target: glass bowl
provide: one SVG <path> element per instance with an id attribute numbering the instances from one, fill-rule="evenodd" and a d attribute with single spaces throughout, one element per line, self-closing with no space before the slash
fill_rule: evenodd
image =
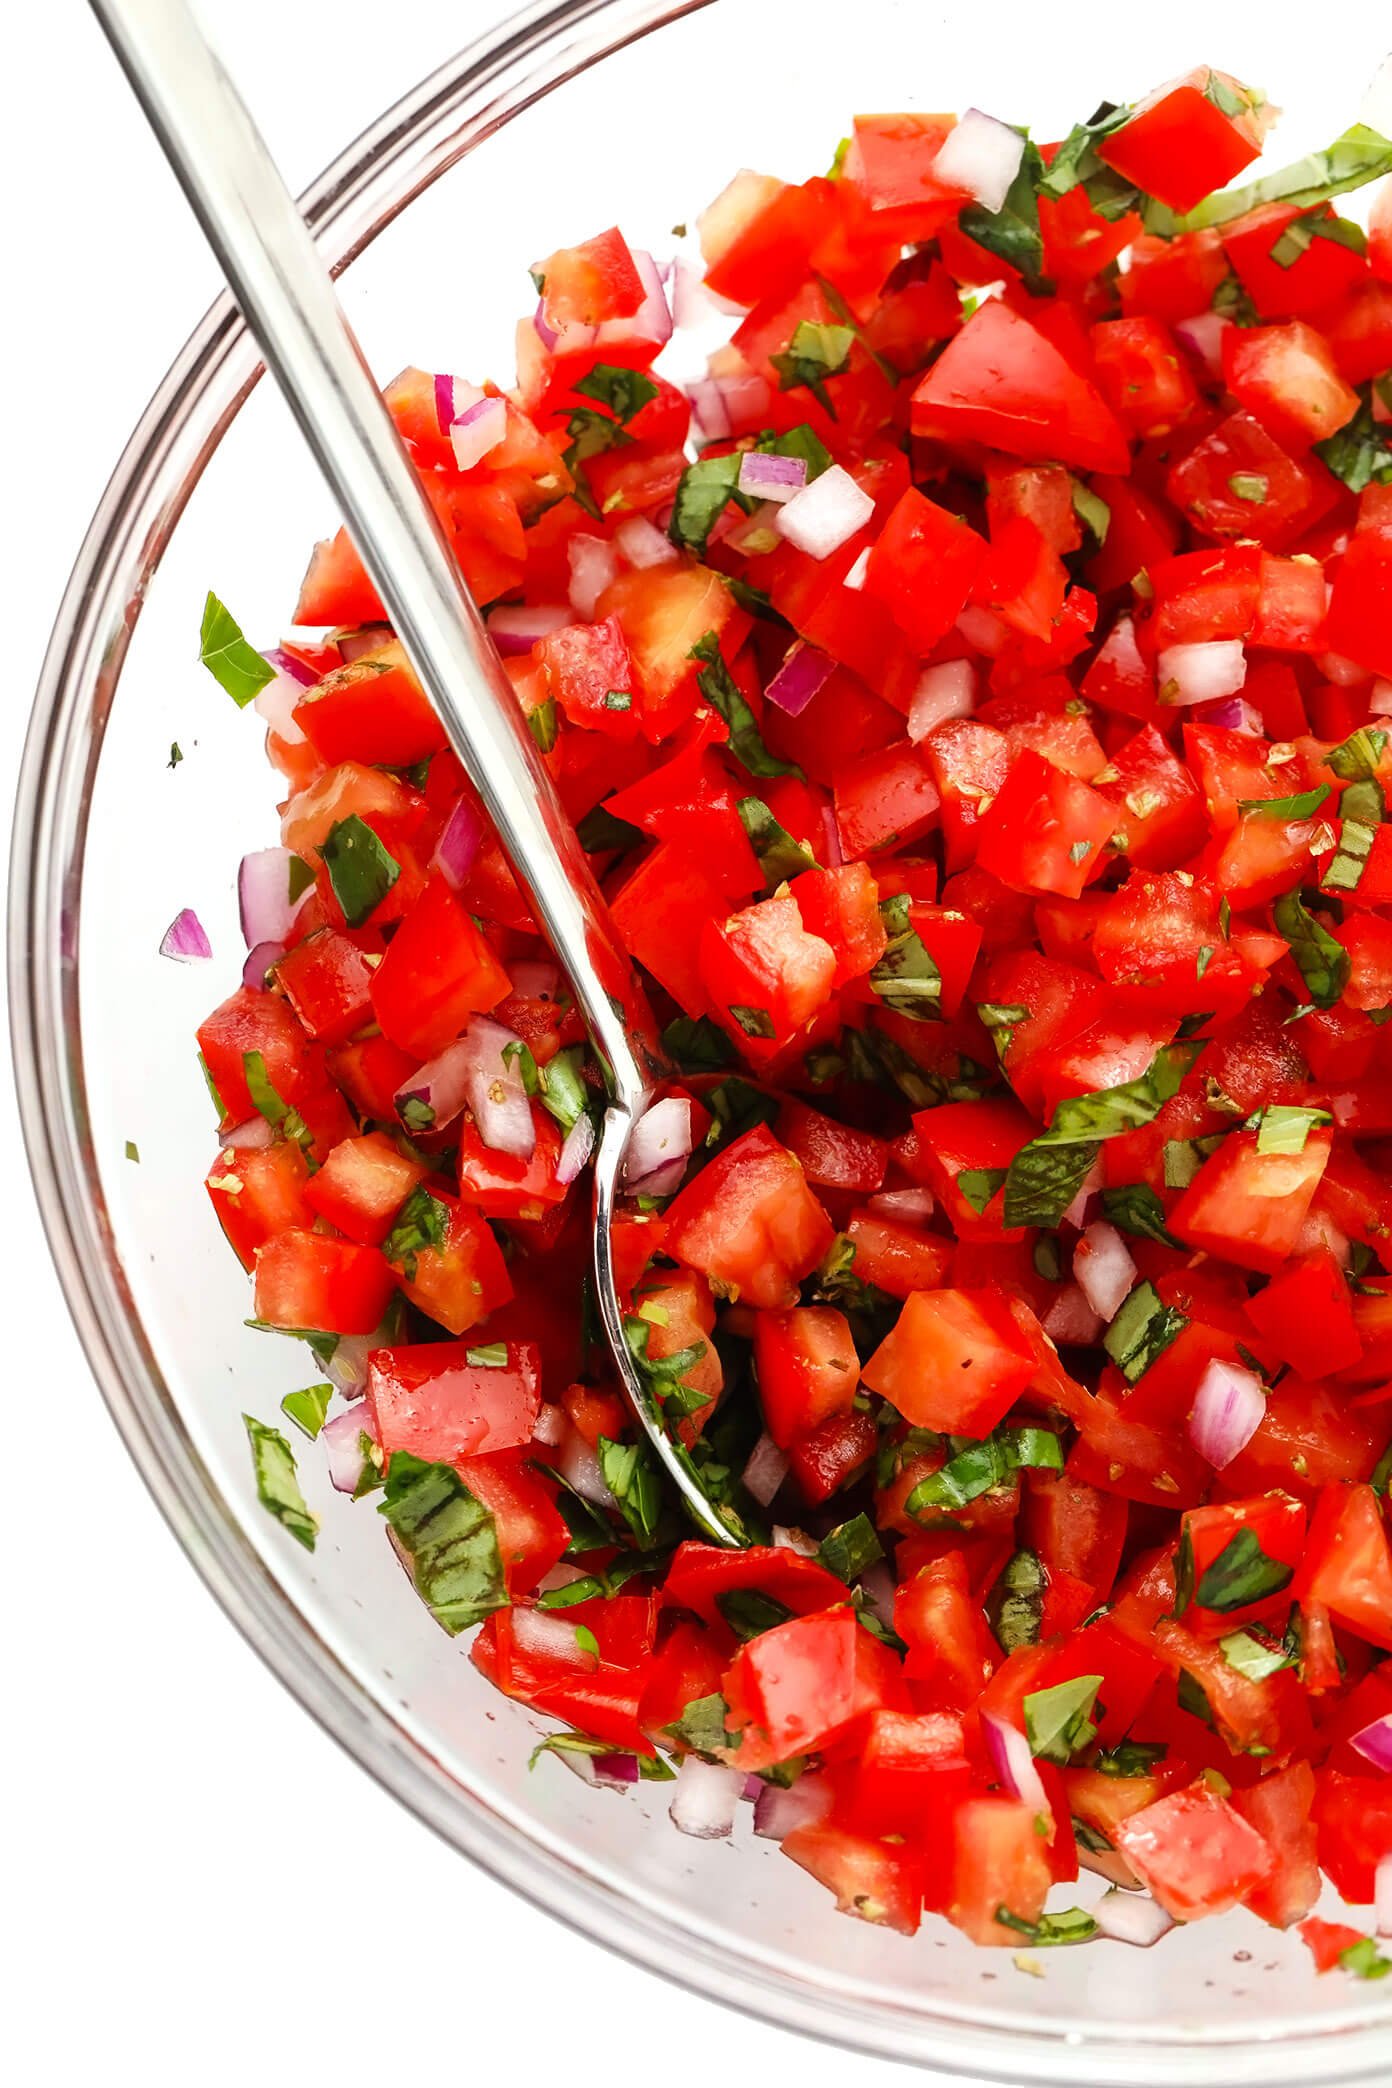
<path id="1" fill-rule="evenodd" d="M 161 1508 L 227 1612 L 302 1702 L 372 1773 L 460 1849 L 551 1912 L 689 1986 L 791 2027 L 977 2080 L 1154 2088 L 1229 2078 L 1272 2085 L 1386 2080 L 1392 2070 L 1392 1989 L 1315 1976 L 1304 1947 L 1243 1915 L 1174 1934 L 1150 1954 L 1107 1942 L 1048 1954 L 1039 1979 L 934 1921 L 913 1941 L 837 1916 L 823 1892 L 743 1822 L 733 1843 L 696 1844 L 670 1829 L 661 1787 L 595 1792 L 549 1756 L 529 1774 L 532 1719 L 492 1691 L 414 1597 L 373 1513 L 333 1494 L 314 1455 L 300 1461 L 323 1531 L 316 1555 L 302 1553 L 256 1505 L 240 1412 L 272 1416 L 282 1393 L 305 1381 L 305 1350 L 243 1328 L 248 1292 L 199 1186 L 213 1137 L 191 1042 L 196 1021 L 241 971 L 233 876 L 241 853 L 275 839 L 275 788 L 255 720 L 234 710 L 195 661 L 203 592 L 211 585 L 261 643 L 283 628 L 309 545 L 335 518 L 288 418 L 225 298 L 199 325 L 131 438 L 81 551 L 44 668 L 20 784 L 12 888 L 12 1006 L 20 1103 L 46 1226 L 71 1308 L 113 1416 Z M 528 259 L 620 218 L 633 242 L 662 252 L 743 159 L 797 177 L 825 164 L 854 109 L 982 104 L 1054 136 L 1106 94 L 1132 96 L 1202 58 L 1264 84 L 1286 105 L 1279 159 L 1322 145 L 1353 119 L 1382 52 L 1374 9 L 1341 10 L 1329 36 L 1287 32 L 1267 4 L 1225 6 L 1220 50 L 1199 0 L 1090 17 L 1086 30 L 1022 0 L 951 12 L 910 0 L 781 6 L 774 0 L 571 0 L 533 8 L 484 36 L 389 112 L 314 185 L 306 204 L 373 367 L 384 376 L 407 363 L 507 377 Z M 188 904 L 210 929 L 215 965 L 183 968 L 156 957 L 162 930 Z"/>

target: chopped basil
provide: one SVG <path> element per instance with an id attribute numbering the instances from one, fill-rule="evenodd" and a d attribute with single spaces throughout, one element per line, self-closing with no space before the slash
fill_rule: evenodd
<path id="1" fill-rule="evenodd" d="M 166 766 L 171 769 L 175 768 L 185 759 L 178 742 L 171 742 L 170 756 Z"/>
<path id="2" fill-rule="evenodd" d="M 735 1062 L 735 1049 L 723 1030 L 707 1017 L 683 1016 L 676 1018 L 663 1029 L 661 1040 L 663 1051 L 677 1069 L 686 1072 L 701 1072 L 722 1070 Z"/>
<path id="3" fill-rule="evenodd" d="M 442 1203 L 423 1185 L 419 1185 L 404 1202 L 391 1230 L 383 1241 L 381 1250 L 386 1259 L 401 1269 L 408 1283 L 415 1280 L 418 1254 L 426 1250 L 439 1250 L 444 1247 L 448 1232 L 450 1216 L 448 1207 Z"/>
<path id="4" fill-rule="evenodd" d="M 1165 1758 L 1168 1748 L 1162 1743 L 1142 1743 L 1125 1739 L 1112 1749 L 1105 1751 L 1098 1756 L 1092 1766 L 1101 1773 L 1120 1778 L 1131 1778 L 1149 1775 L 1159 1761 Z"/>
<path id="5" fill-rule="evenodd" d="M 1135 1286 L 1101 1336 L 1104 1348 L 1130 1384 L 1135 1384 L 1164 1350 L 1170 1346 L 1189 1323 L 1187 1316 L 1176 1307 L 1162 1305 L 1152 1283 L 1145 1281 Z"/>
<path id="6" fill-rule="evenodd" d="M 1264 1681 L 1290 1664 L 1290 1656 L 1284 1646 L 1267 1643 L 1249 1631 L 1240 1630 L 1223 1637 L 1218 1643 L 1226 1663 L 1252 1682 Z"/>
<path id="7" fill-rule="evenodd" d="M 1032 1755 L 1064 1767 L 1096 1739 L 1097 1728 L 1091 1716 L 1104 1679 L 1101 1675 L 1084 1675 L 1023 1697 L 1024 1724 Z"/>
<path id="8" fill-rule="evenodd" d="M 1185 231 L 1226 224 L 1269 202 L 1286 202 L 1304 210 L 1373 181 L 1392 170 L 1392 142 L 1366 125 L 1357 124 L 1340 136 L 1329 147 L 1240 188 L 1214 193 L 1178 221 L 1177 229 Z"/>
<path id="9" fill-rule="evenodd" d="M 1234 473 L 1227 481 L 1229 490 L 1236 499 L 1255 504 L 1265 502 L 1269 493 L 1269 479 L 1264 473 Z"/>
<path id="10" fill-rule="evenodd" d="M 1269 1105 L 1261 1112 L 1257 1132 L 1257 1152 L 1296 1155 L 1303 1152 L 1311 1129 L 1329 1124 L 1332 1120 L 1328 1111 L 1283 1105 Z"/>
<path id="11" fill-rule="evenodd" d="M 1318 785 L 1306 792 L 1279 798 L 1238 800 L 1238 810 L 1247 815 L 1294 822 L 1310 819 L 1329 797 L 1331 785 Z"/>
<path id="12" fill-rule="evenodd" d="M 1251 1527 L 1244 1526 L 1235 1534 L 1198 1580 L 1191 1599 L 1200 1607 L 1222 1613 L 1265 1600 L 1283 1590 L 1293 1578 L 1293 1567 L 1267 1557 Z M 1175 1604 L 1180 1608 L 1178 1587 Z"/>
<path id="13" fill-rule="evenodd" d="M 1371 780 L 1375 777 L 1388 743 L 1388 731 L 1362 725 L 1324 756 L 1324 763 L 1337 776 L 1349 783 Z M 1341 812 L 1346 799 L 1341 801 Z"/>
<path id="14" fill-rule="evenodd" d="M 645 839 L 642 830 L 615 817 L 602 804 L 593 808 L 577 825 L 576 832 L 582 848 L 587 854 L 627 851 Z"/>
<path id="15" fill-rule="evenodd" d="M 558 734 L 558 713 L 555 699 L 549 695 L 527 714 L 526 723 L 538 750 L 543 754 L 549 753 L 555 746 Z"/>
<path id="16" fill-rule="evenodd" d="M 1020 165 L 999 210 L 993 212 L 976 202 L 964 206 L 959 215 L 961 230 L 971 239 L 1018 270 L 1030 291 L 1037 293 L 1045 288 L 1043 239 L 1039 221 L 1038 187 L 1043 175 L 1042 155 L 1024 130 L 1019 131 L 1025 143 Z"/>
<path id="17" fill-rule="evenodd" d="M 1158 1194 L 1146 1183 L 1111 1188 L 1102 1190 L 1102 1205 L 1107 1220 L 1120 1230 L 1136 1237 L 1146 1238 L 1175 1248 L 1180 1244 L 1166 1228 L 1164 1206 Z"/>
<path id="18" fill-rule="evenodd" d="M 1370 1483 L 1379 1494 L 1387 1494 L 1392 1488 L 1392 1441 L 1382 1455 L 1371 1477 Z"/>
<path id="19" fill-rule="evenodd" d="M 1074 476 L 1071 481 L 1071 497 L 1074 513 L 1090 532 L 1099 548 L 1105 544 L 1110 526 L 1111 510 L 1107 503 L 1082 480 Z"/>
<path id="20" fill-rule="evenodd" d="M 1370 1980 L 1382 1979 L 1392 1972 L 1392 1960 L 1383 1955 L 1373 1937 L 1364 1935 L 1358 1941 L 1342 1950 L 1338 1957 L 1339 1966 L 1359 1979 Z"/>
<path id="21" fill-rule="evenodd" d="M 716 456 L 702 457 L 685 469 L 678 486 L 667 532 L 674 543 L 698 553 L 704 552 L 712 528 L 732 498 L 738 498 L 737 490 L 742 452 L 734 451 Z"/>
<path id="22" fill-rule="evenodd" d="M 263 687 L 273 679 L 275 670 L 247 641 L 239 625 L 221 601 L 210 591 L 206 598 L 200 632 L 199 658 L 239 708 L 245 708 Z"/>
<path id="23" fill-rule="evenodd" d="M 915 1021 L 940 1020 L 941 977 L 937 966 L 912 924 L 909 897 L 900 893 L 881 902 L 879 911 L 888 937 L 886 950 L 869 973 L 868 983 L 886 1006 Z"/>
<path id="24" fill-rule="evenodd" d="M 614 1496 L 620 1511 L 641 1546 L 650 1545 L 656 1535 L 662 1508 L 662 1493 L 659 1479 L 644 1443 L 618 1444 L 601 1435 L 596 1446 L 603 1481 Z"/>
<path id="25" fill-rule="evenodd" d="M 1210 1157 L 1222 1142 L 1222 1134 L 1212 1134 L 1199 1139 L 1166 1141 L 1162 1149 L 1162 1167 L 1164 1186 L 1171 1189 L 1181 1189 L 1189 1186 L 1199 1172 L 1205 1160 Z"/>
<path id="26" fill-rule="evenodd" d="M 627 691 L 610 690 L 606 692 L 604 699 L 604 708 L 611 711 L 620 712 L 628 712 L 632 706 L 632 693 Z"/>
<path id="27" fill-rule="evenodd" d="M 1004 1217 L 1007 1226 L 1056 1226 L 1091 1168 L 1099 1141 L 1149 1123 L 1176 1092 L 1202 1047 L 1188 1043 L 1163 1047 L 1144 1076 L 1116 1087 L 1065 1100 L 1057 1106 L 1048 1130 L 1022 1148 L 1012 1161 L 1006 1185 Z"/>
<path id="28" fill-rule="evenodd" d="M 1286 939 L 1314 1006 L 1322 1008 L 1332 1007 L 1340 998 L 1349 979 L 1349 957 L 1341 944 L 1305 906 L 1300 891 L 1296 890 L 1279 898 L 1272 909 L 1276 930 Z"/>
<path id="29" fill-rule="evenodd" d="M 1355 223 L 1337 216 L 1325 216 L 1318 210 L 1293 220 L 1279 235 L 1269 250 L 1272 261 L 1281 268 L 1290 268 L 1305 255 L 1316 238 L 1339 245 L 1362 256 L 1366 251 L 1366 234 Z"/>
<path id="30" fill-rule="evenodd" d="M 281 1410 L 301 1431 L 310 1440 L 317 1439 L 325 1419 L 334 1388 L 331 1383 L 323 1382 L 286 1394 L 281 1402 Z"/>
<path id="31" fill-rule="evenodd" d="M 743 1004 L 728 1004 L 728 1012 L 746 1036 L 770 1039 L 776 1035 L 771 1015 L 768 1010 Z"/>
<path id="32" fill-rule="evenodd" d="M 1341 799 L 1339 835 L 1335 853 L 1321 879 L 1321 890 L 1338 894 L 1355 891 L 1359 886 L 1375 843 L 1377 830 L 1384 816 L 1385 803 L 1381 786 L 1375 780 L 1350 784 Z M 1372 816 L 1359 817 L 1365 808 Z"/>
<path id="33" fill-rule="evenodd" d="M 1176 1696 L 1178 1707 L 1211 1729 L 1217 1729 L 1212 1707 L 1206 1692 L 1199 1680 L 1187 1668 L 1181 1668 L 1177 1680 Z"/>
<path id="34" fill-rule="evenodd" d="M 993 1198 L 999 1193 L 1007 1178 L 1008 1170 L 1004 1168 L 967 1169 L 956 1176 L 954 1185 L 978 1216 L 982 1215 Z"/>
<path id="35" fill-rule="evenodd" d="M 1101 1831 L 1073 1814 L 1071 1821 L 1074 1837 L 1080 1849 L 1095 1855 L 1114 1855 L 1114 1845 Z"/>
<path id="36" fill-rule="evenodd" d="M 359 927 L 380 903 L 400 877 L 400 866 L 370 826 L 354 813 L 333 825 L 320 851 L 335 895 L 349 928 Z"/>
<path id="37" fill-rule="evenodd" d="M 766 1093 L 736 1074 L 729 1077 L 707 1093 L 704 1100 L 713 1117 L 705 1138 L 705 1147 L 717 1149 L 760 1125 L 772 1124 L 778 1116 L 780 1105 L 777 1098 Z"/>
<path id="38" fill-rule="evenodd" d="M 866 1514 L 862 1513 L 834 1528 L 822 1541 L 816 1554 L 818 1563 L 849 1585 L 857 1581 L 866 1569 L 884 1556 L 883 1548 L 874 1526 Z"/>
<path id="39" fill-rule="evenodd" d="M 536 1098 L 540 1091 L 541 1076 L 535 1057 L 528 1045 L 522 1039 L 514 1039 L 503 1047 L 501 1056 L 504 1066 L 515 1066 L 526 1094 L 530 1098 Z"/>
<path id="40" fill-rule="evenodd" d="M 699 1339 L 664 1357 L 650 1356 L 650 1321 L 642 1316 L 642 1306 L 637 1314 L 626 1315 L 624 1322 L 625 1338 L 636 1367 L 649 1385 L 668 1422 L 687 1418 L 710 1403 L 710 1396 L 685 1383 L 686 1373 L 695 1368 L 709 1352 L 705 1339 Z"/>
<path id="41" fill-rule="evenodd" d="M 282 1337 L 303 1340 L 322 1367 L 327 1366 L 335 1354 L 341 1337 L 337 1333 L 308 1328 L 276 1326 L 256 1319 L 247 1319 L 243 1324 L 251 1330 L 269 1332 Z"/>
<path id="42" fill-rule="evenodd" d="M 590 1096 L 580 1071 L 585 1049 L 581 1044 L 559 1052 L 543 1067 L 537 1069 L 537 1097 L 564 1131 L 572 1129 L 589 1106 Z"/>
<path id="43" fill-rule="evenodd" d="M 1029 1011 L 1024 1005 L 1015 1004 L 978 1003 L 976 1007 L 977 1016 L 990 1035 L 999 1060 L 1003 1063 L 1012 1040 L 1015 1027 L 1028 1019 Z"/>
<path id="44" fill-rule="evenodd" d="M 1095 1918 L 1082 1909 L 1074 1908 L 1055 1914 L 1042 1914 L 1037 1922 L 1028 1922 L 1015 1915 L 1005 1905 L 996 1908 L 995 1918 L 998 1923 L 1019 1933 L 1037 1947 L 1065 1946 L 1089 1941 L 1099 1932 Z"/>
<path id="45" fill-rule="evenodd" d="M 800 387 L 808 389 L 825 411 L 835 418 L 834 406 L 826 390 L 826 380 L 845 371 L 856 339 L 855 330 L 848 326 L 804 320 L 797 325 L 786 350 L 770 355 L 769 360 L 779 377 L 779 389 L 784 392 Z"/>
<path id="46" fill-rule="evenodd" d="M 312 1144 L 312 1136 L 298 1110 L 283 1100 L 271 1081 L 262 1055 L 258 1050 L 243 1053 L 243 1073 L 249 1097 L 260 1116 L 308 1154 Z"/>
<path id="47" fill-rule="evenodd" d="M 1314 445 L 1314 452 L 1334 475 L 1355 493 L 1361 493 L 1371 482 L 1385 483 L 1392 478 L 1392 450 L 1387 441 L 1385 428 L 1374 419 L 1369 399 L 1366 395 L 1356 414 L 1331 436 Z"/>
<path id="48" fill-rule="evenodd" d="M 716 1760 L 739 1744 L 739 1735 L 727 1730 L 726 1723 L 729 1707 L 722 1694 L 716 1693 L 688 1702 L 679 1719 L 661 1729 L 684 1745 L 688 1750 L 707 1760 Z"/>
<path id="49" fill-rule="evenodd" d="M 754 714 L 721 655 L 715 632 L 707 632 L 691 649 L 690 657 L 703 663 L 697 677 L 701 694 L 725 721 L 729 729 L 729 750 L 750 775 L 763 778 L 803 774 L 796 764 L 780 761 L 765 748 Z"/>
<path id="50" fill-rule="evenodd" d="M 755 1588 L 745 1587 L 720 1591 L 715 1598 L 716 1606 L 725 1622 L 741 1641 L 745 1642 L 787 1622 L 794 1614 L 785 1604 Z"/>
<path id="51" fill-rule="evenodd" d="M 762 800 L 753 795 L 738 800 L 739 816 L 764 876 L 766 891 L 771 893 L 781 884 L 804 872 L 818 867 L 815 856 L 785 829 Z"/>
<path id="52" fill-rule="evenodd" d="M 659 395 L 659 386 L 641 371 L 624 366 L 596 363 L 585 377 L 575 382 L 574 391 L 607 407 L 616 420 L 626 424 Z"/>
<path id="53" fill-rule="evenodd" d="M 494 1515 L 469 1489 L 451 1465 L 426 1462 L 400 1449 L 393 1451 L 387 1467 L 384 1501 L 378 1506 L 410 1561 L 415 1586 L 442 1627 L 453 1636 L 509 1603 Z"/>
<path id="54" fill-rule="evenodd" d="M 988 1620 L 1001 1647 L 1007 1654 L 1021 1646 L 1037 1644 L 1041 1635 L 1043 1602 L 1047 1579 L 1037 1554 L 1032 1549 L 1022 1548 L 1014 1553 L 1001 1571 L 990 1592 L 986 1605 Z"/>
<path id="55" fill-rule="evenodd" d="M 124 1146 L 124 1154 L 127 1161 L 132 1163 L 139 1164 L 140 1156 L 137 1144 L 132 1140 L 126 1140 Z"/>
<path id="56" fill-rule="evenodd" d="M 561 1731 L 544 1737 L 533 1750 L 528 1761 L 528 1769 L 534 1769 L 543 1755 L 547 1753 L 583 1755 L 596 1758 L 630 1754 L 628 1750 L 617 1748 L 611 1743 L 577 1731 Z M 661 1756 L 636 1756 L 639 1779 L 646 1781 L 668 1781 L 674 1779 L 675 1772 Z"/>
<path id="57" fill-rule="evenodd" d="M 1024 1468 L 1063 1470 L 1063 1453 L 1057 1434 L 1041 1427 L 1000 1427 L 984 1440 L 961 1448 L 939 1470 L 926 1476 L 911 1492 L 905 1504 L 908 1514 L 916 1519 L 930 1513 L 939 1514 L 960 1509 L 992 1489 L 1008 1484 L 1017 1471 Z"/>
<path id="58" fill-rule="evenodd" d="M 244 1413 L 242 1417 L 251 1447 L 257 1493 L 260 1503 L 307 1550 L 314 1551 L 318 1530 L 318 1519 L 309 1511 L 299 1483 L 293 1451 L 287 1439 L 278 1431 Z"/>
<path id="59" fill-rule="evenodd" d="M 1060 145 L 1048 168 L 1040 175 L 1037 186 L 1040 196 L 1058 200 L 1082 185 L 1094 210 L 1108 221 L 1115 221 L 1135 205 L 1139 191 L 1104 163 L 1097 152 L 1097 141 L 1130 120 L 1131 108 L 1104 102 L 1088 123 L 1076 125 Z"/>
<path id="60" fill-rule="evenodd" d="M 508 1362 L 508 1344 L 502 1340 L 466 1349 L 466 1363 L 471 1367 L 494 1369 L 506 1367 Z"/>

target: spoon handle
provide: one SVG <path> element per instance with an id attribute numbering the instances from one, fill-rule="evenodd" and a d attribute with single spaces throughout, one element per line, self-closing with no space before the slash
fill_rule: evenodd
<path id="1" fill-rule="evenodd" d="M 411 662 L 531 899 L 534 913 L 571 980 L 592 1040 L 612 1071 L 614 1100 L 632 1115 L 652 1083 L 651 1016 L 588 865 L 484 626 L 337 298 L 330 275 L 247 109 L 185 0 L 90 0 L 223 270 L 250 329 L 333 493 Z"/>

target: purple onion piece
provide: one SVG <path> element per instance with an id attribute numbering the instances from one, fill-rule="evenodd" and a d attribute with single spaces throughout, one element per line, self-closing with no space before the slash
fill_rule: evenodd
<path id="1" fill-rule="evenodd" d="M 1387 1714 L 1365 1727 L 1351 1738 L 1350 1745 L 1383 1773 L 1392 1772 L 1392 1714 Z"/>
<path id="2" fill-rule="evenodd" d="M 768 701 L 791 717 L 798 717 L 824 686 L 835 670 L 836 663 L 826 654 L 798 639 L 790 649 L 782 664 L 767 685 L 764 693 Z"/>
<path id="3" fill-rule="evenodd" d="M 458 892 L 472 868 L 483 838 L 483 824 L 481 814 L 468 798 L 460 797 L 444 826 L 431 866 L 437 868 L 449 886 Z"/>
<path id="4" fill-rule="evenodd" d="M 159 955 L 181 962 L 209 961 L 213 954 L 208 937 L 196 913 L 192 909 L 184 908 L 175 918 L 166 931 L 159 946 Z"/>
<path id="5" fill-rule="evenodd" d="M 267 975 L 286 953 L 286 947 L 282 942 L 264 941 L 255 945 L 249 952 L 244 963 L 242 975 L 243 985 L 254 990 L 263 990 L 267 983 Z"/>

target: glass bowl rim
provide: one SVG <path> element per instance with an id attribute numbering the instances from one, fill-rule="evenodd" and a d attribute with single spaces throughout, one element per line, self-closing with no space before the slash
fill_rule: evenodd
<path id="1" fill-rule="evenodd" d="M 878 2004 L 752 1965 L 731 1945 L 683 1931 L 683 1960 L 674 1965 L 668 1919 L 636 1889 L 604 1884 L 463 1788 L 417 1749 L 311 1627 L 256 1552 L 190 1441 L 125 1285 L 86 1120 L 76 945 L 87 818 L 107 717 L 147 581 L 203 468 L 262 373 L 240 317 L 225 291 L 205 313 L 166 374 L 123 450 L 79 550 L 41 669 L 16 790 L 10 870 L 9 977 L 12 1050 L 19 1113 L 40 1213 L 67 1304 L 105 1403 L 153 1499 L 194 1566 L 242 1636 L 323 1729 L 424 1824 L 541 1910 L 674 1983 L 775 2024 L 870 2054 L 935 2067 L 940 2074 L 1071 2088 L 1086 2052 L 1094 2088 L 1176 2088 L 1199 2082 L 1206 2055 L 1239 2054 L 1253 2088 L 1384 2079 L 1392 2053 L 1392 2026 L 1351 2005 L 1275 2045 L 1241 2027 L 1137 2042 L 1122 2025 L 984 2024 Z M 340 273 L 408 204 L 498 126 L 574 74 L 713 0 L 536 0 L 470 42 L 385 112 L 314 181 L 299 200 L 316 237 Z"/>

